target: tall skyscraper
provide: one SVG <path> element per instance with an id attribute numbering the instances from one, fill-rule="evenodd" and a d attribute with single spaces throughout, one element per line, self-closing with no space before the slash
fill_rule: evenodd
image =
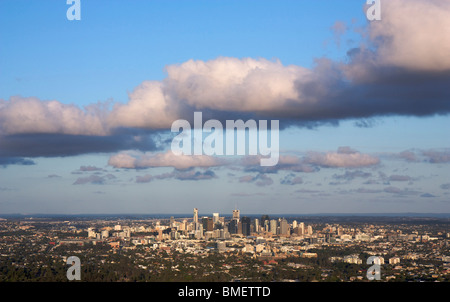
<path id="1" fill-rule="evenodd" d="M 257 217 L 254 221 L 254 228 L 255 232 L 259 232 L 260 230 L 259 218 L 258 220 Z"/>
<path id="2" fill-rule="evenodd" d="M 238 221 L 234 219 L 230 221 L 228 225 L 228 229 L 230 234 L 237 234 L 238 232 Z"/>
<path id="3" fill-rule="evenodd" d="M 260 222 L 262 226 L 264 226 L 266 221 L 270 221 L 270 219 L 268 215 L 262 215 L 261 220 L 261 222 Z"/>
<path id="4" fill-rule="evenodd" d="M 237 234 L 243 234 L 242 227 L 242 223 L 243 222 L 239 221 L 238 220 L 237 225 L 238 230 L 237 228 Z M 237 221 L 236 219 L 235 221 Z"/>
<path id="5" fill-rule="evenodd" d="M 292 223 L 292 228 L 295 229 L 296 228 L 298 224 L 296 220 L 295 219 Z"/>
<path id="6" fill-rule="evenodd" d="M 287 220 L 283 218 L 280 222 L 280 234 L 283 235 L 288 235 L 289 233 L 289 226 Z"/>
<path id="7" fill-rule="evenodd" d="M 219 213 L 213 213 L 213 223 L 215 224 L 219 222 Z"/>
<path id="8" fill-rule="evenodd" d="M 265 220 L 263 224 L 263 227 L 265 232 L 269 232 L 270 230 L 270 220 Z"/>
<path id="9" fill-rule="evenodd" d="M 270 232 L 275 235 L 277 234 L 277 229 L 278 223 L 277 225 L 277 220 L 272 219 L 271 221 L 270 219 Z"/>
<path id="10" fill-rule="evenodd" d="M 299 225 L 299 235 L 304 235 L 305 233 L 305 226 L 303 222 L 302 221 Z"/>
<path id="11" fill-rule="evenodd" d="M 233 211 L 233 220 L 235 220 L 239 221 L 240 215 L 240 211 L 236 209 L 234 210 Z"/>
<path id="12" fill-rule="evenodd" d="M 204 216 L 206 217 L 202 217 L 202 227 L 204 231 L 204 232 L 208 232 L 213 231 L 213 218 Z"/>
<path id="13" fill-rule="evenodd" d="M 244 216 L 242 219 L 242 234 L 245 236 L 250 236 L 250 231 L 251 219 L 248 217 Z"/>
<path id="14" fill-rule="evenodd" d="M 194 208 L 193 222 L 194 224 L 194 230 L 197 230 L 199 225 L 198 222 L 198 209 L 196 208 Z"/>

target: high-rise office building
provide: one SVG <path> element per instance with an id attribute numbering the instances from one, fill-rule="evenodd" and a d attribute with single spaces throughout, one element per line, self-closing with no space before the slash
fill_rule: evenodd
<path id="1" fill-rule="evenodd" d="M 240 211 L 236 209 L 234 211 L 233 209 L 233 214 L 232 219 L 235 220 L 239 221 L 240 217 Z"/>
<path id="2" fill-rule="evenodd" d="M 305 233 L 305 226 L 303 222 L 302 221 L 299 225 L 299 235 L 304 235 Z"/>
<path id="3" fill-rule="evenodd" d="M 283 235 L 288 235 L 289 233 L 289 226 L 287 220 L 283 218 L 282 220 L 281 218 L 280 225 L 280 234 Z"/>
<path id="4" fill-rule="evenodd" d="M 230 234 L 238 234 L 238 221 L 234 219 L 230 221 L 228 225 L 228 230 Z"/>
<path id="5" fill-rule="evenodd" d="M 242 222 L 242 234 L 245 236 L 250 236 L 251 230 L 250 232 L 251 219 L 248 217 L 244 216 L 242 219 L 241 224 Z"/>
<path id="6" fill-rule="evenodd" d="M 185 219 L 181 222 L 183 223 L 180 223 L 178 227 L 180 231 L 181 230 L 182 231 L 187 230 L 187 220 Z"/>
<path id="7" fill-rule="evenodd" d="M 260 232 L 260 228 L 259 219 L 256 218 L 254 221 L 254 231 L 256 232 Z"/>
<path id="8" fill-rule="evenodd" d="M 277 220 L 272 219 L 271 221 L 270 219 L 270 232 L 275 235 L 277 234 L 277 226 L 278 228 Z"/>
<path id="9" fill-rule="evenodd" d="M 295 219 L 292 223 L 292 228 L 294 228 L 292 229 L 297 228 L 298 223 L 297 222 Z"/>
<path id="10" fill-rule="evenodd" d="M 215 224 L 219 222 L 219 213 L 213 213 L 213 224 Z"/>
<path id="11" fill-rule="evenodd" d="M 193 219 L 194 226 L 194 230 L 197 230 L 199 225 L 198 222 L 198 209 L 196 208 L 194 208 Z"/>
<path id="12" fill-rule="evenodd" d="M 270 222 L 269 220 L 265 220 L 263 226 L 265 232 L 269 232 L 270 230 Z"/>
<path id="13" fill-rule="evenodd" d="M 213 222 L 213 218 L 209 217 L 203 217 L 202 220 L 202 224 L 204 232 L 209 232 L 213 231 L 214 228 L 212 227 L 214 226 Z"/>

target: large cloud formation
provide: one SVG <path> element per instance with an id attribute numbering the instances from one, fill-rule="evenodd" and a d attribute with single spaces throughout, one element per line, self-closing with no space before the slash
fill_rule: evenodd
<path id="1" fill-rule="evenodd" d="M 94 104 L 82 109 L 74 105 L 67 105 L 57 101 L 44 101 L 36 98 L 15 96 L 7 100 L 0 100 L 0 157 L 23 157 L 73 155 L 88 152 L 111 152 L 133 149 L 144 151 L 157 150 L 157 142 L 148 136 L 149 131 L 167 130 L 176 119 L 192 120 L 194 111 L 202 111 L 205 119 L 280 119 L 282 126 L 333 123 L 343 119 L 355 119 L 391 115 L 423 116 L 450 113 L 450 107 L 450 18 L 450 3 L 446 0 L 413 0 L 407 1 L 391 0 L 383 2 L 382 20 L 368 23 L 360 47 L 349 50 L 347 59 L 344 63 L 324 58 L 317 59 L 315 67 L 310 69 L 293 65 L 286 66 L 277 60 L 221 57 L 208 61 L 190 60 L 181 64 L 167 66 L 167 77 L 161 81 L 145 81 L 129 94 L 129 102 L 124 104 Z M 358 155 L 340 153 L 324 157 L 313 155 L 310 161 L 333 166 L 339 166 L 350 160 L 366 160 L 368 165 L 375 163 L 369 158 L 362 158 Z"/>

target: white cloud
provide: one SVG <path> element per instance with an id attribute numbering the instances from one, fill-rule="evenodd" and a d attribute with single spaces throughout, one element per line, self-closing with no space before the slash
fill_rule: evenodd
<path id="1" fill-rule="evenodd" d="M 109 132 L 105 127 L 102 121 L 102 116 L 95 109 L 94 105 L 87 107 L 83 110 L 74 105 L 69 105 L 61 103 L 57 101 L 42 101 L 33 97 L 25 98 L 16 96 L 11 97 L 9 101 L 2 101 L 0 108 L 0 135 L 31 133 L 53 133 L 75 135 L 105 135 Z"/>
<path id="2" fill-rule="evenodd" d="M 370 166 L 375 165 L 379 163 L 379 158 L 366 154 L 358 153 L 349 153 L 329 152 L 325 153 L 315 152 L 309 152 L 306 157 L 305 160 L 306 163 L 317 165 L 324 167 L 341 167 L 354 168 L 359 167 Z"/>
<path id="3" fill-rule="evenodd" d="M 382 20 L 379 22 L 371 22 L 369 30 L 371 41 L 373 41 L 378 48 L 377 50 L 379 63 L 394 66 L 424 70 L 446 70 L 450 69 L 450 2 L 446 0 L 411 0 L 407 1 L 399 0 L 390 0 L 382 2 Z"/>
<path id="4" fill-rule="evenodd" d="M 165 82 L 169 91 L 171 91 L 177 99 L 184 100 L 191 106 L 197 109 L 210 109 L 224 111 L 271 111 L 278 107 L 283 105 L 287 100 L 299 100 L 299 93 L 296 88 L 296 82 L 308 76 L 310 72 L 308 69 L 295 65 L 285 66 L 279 61 L 271 61 L 263 59 L 220 57 L 214 60 L 206 61 L 197 61 L 191 60 L 179 65 L 171 65 L 167 67 L 168 76 Z"/>
<path id="5" fill-rule="evenodd" d="M 227 164 L 226 160 L 211 156 L 203 155 L 195 155 L 191 156 L 185 155 L 176 155 L 170 150 L 163 153 L 153 153 L 131 152 L 122 152 L 111 156 L 108 162 L 108 164 L 116 168 L 139 168 L 162 167 L 172 167 L 181 170 L 196 167 L 201 167 L 205 168 L 208 167 L 221 166 Z"/>
<path id="6" fill-rule="evenodd" d="M 170 97 L 165 91 L 164 83 L 155 81 L 144 81 L 129 94 L 129 101 L 125 104 L 116 104 L 107 118 L 107 125 L 112 129 L 119 127 L 140 128 L 156 129 L 165 128 L 170 128 L 172 122 L 180 117 L 174 113 L 180 107 L 170 101 Z"/>

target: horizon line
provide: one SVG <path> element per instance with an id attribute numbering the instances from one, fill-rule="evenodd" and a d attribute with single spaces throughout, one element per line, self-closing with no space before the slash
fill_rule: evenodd
<path id="1" fill-rule="evenodd" d="M 424 218 L 429 217 L 445 217 L 450 218 L 450 212 L 444 213 L 437 213 L 429 212 L 425 213 L 419 212 L 400 212 L 370 213 L 359 212 L 355 213 L 283 213 L 247 213 L 244 215 L 240 215 L 241 217 L 250 216 L 270 215 L 280 217 L 298 217 L 307 216 L 330 217 L 349 217 L 353 216 L 380 217 L 420 217 Z M 46 217 L 71 216 L 148 216 L 162 216 L 170 218 L 170 216 L 182 216 L 189 217 L 194 215 L 191 213 L 1 213 L 0 217 L 11 217 L 18 216 L 33 217 L 31 216 Z M 199 213 L 199 216 L 207 216 L 217 212 Z M 232 216 L 232 213 L 220 215 L 223 217 Z"/>

